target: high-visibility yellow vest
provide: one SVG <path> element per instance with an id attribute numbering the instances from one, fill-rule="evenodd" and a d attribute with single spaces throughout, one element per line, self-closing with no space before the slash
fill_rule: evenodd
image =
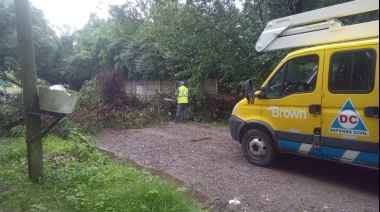
<path id="1" fill-rule="evenodd" d="M 184 86 L 182 86 L 178 88 L 178 92 L 177 99 L 178 104 L 184 103 L 188 103 L 188 89 Z"/>

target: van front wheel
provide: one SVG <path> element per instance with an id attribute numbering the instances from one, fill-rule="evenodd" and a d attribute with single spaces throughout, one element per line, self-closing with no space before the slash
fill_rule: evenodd
<path id="1" fill-rule="evenodd" d="M 251 129 L 246 132 L 243 137 L 242 142 L 242 147 L 243 153 L 247 160 L 252 164 L 265 167 L 271 165 L 275 158 L 275 151 L 272 140 L 266 133 L 261 130 L 255 129 Z"/>

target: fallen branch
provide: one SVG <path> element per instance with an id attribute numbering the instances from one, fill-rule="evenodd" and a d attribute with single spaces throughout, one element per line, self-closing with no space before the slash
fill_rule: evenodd
<path id="1" fill-rule="evenodd" d="M 1 74 L 0 77 L 0 79 L 6 80 L 22 88 L 22 85 L 16 81 L 10 78 L 3 74 Z"/>
<path id="2" fill-rule="evenodd" d="M 190 140 L 190 142 L 201 141 L 201 140 L 212 139 L 209 137 L 204 137 L 206 138 L 196 139 Z"/>

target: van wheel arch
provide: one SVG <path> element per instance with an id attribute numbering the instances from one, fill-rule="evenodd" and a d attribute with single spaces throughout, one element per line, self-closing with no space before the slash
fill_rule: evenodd
<path id="1" fill-rule="evenodd" d="M 271 139 L 275 148 L 276 152 L 280 153 L 279 145 L 278 147 L 277 137 L 275 132 L 272 127 L 268 124 L 264 122 L 258 121 L 248 121 L 244 126 L 243 125 L 239 131 L 239 142 L 242 143 L 242 140 L 245 133 L 251 129 L 257 129 L 262 131 L 266 133 Z"/>

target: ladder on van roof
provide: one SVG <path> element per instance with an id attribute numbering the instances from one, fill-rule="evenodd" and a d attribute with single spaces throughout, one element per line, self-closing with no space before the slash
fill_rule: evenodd
<path id="1" fill-rule="evenodd" d="M 269 21 L 256 44 L 256 49 L 258 52 L 265 51 L 263 52 L 289 48 L 293 48 L 309 46 L 346 41 L 379 37 L 379 20 L 344 26 L 340 21 L 334 18 L 338 18 L 372 11 L 379 10 L 379 0 L 357 0 L 345 3 L 319 9 L 281 18 Z"/>

